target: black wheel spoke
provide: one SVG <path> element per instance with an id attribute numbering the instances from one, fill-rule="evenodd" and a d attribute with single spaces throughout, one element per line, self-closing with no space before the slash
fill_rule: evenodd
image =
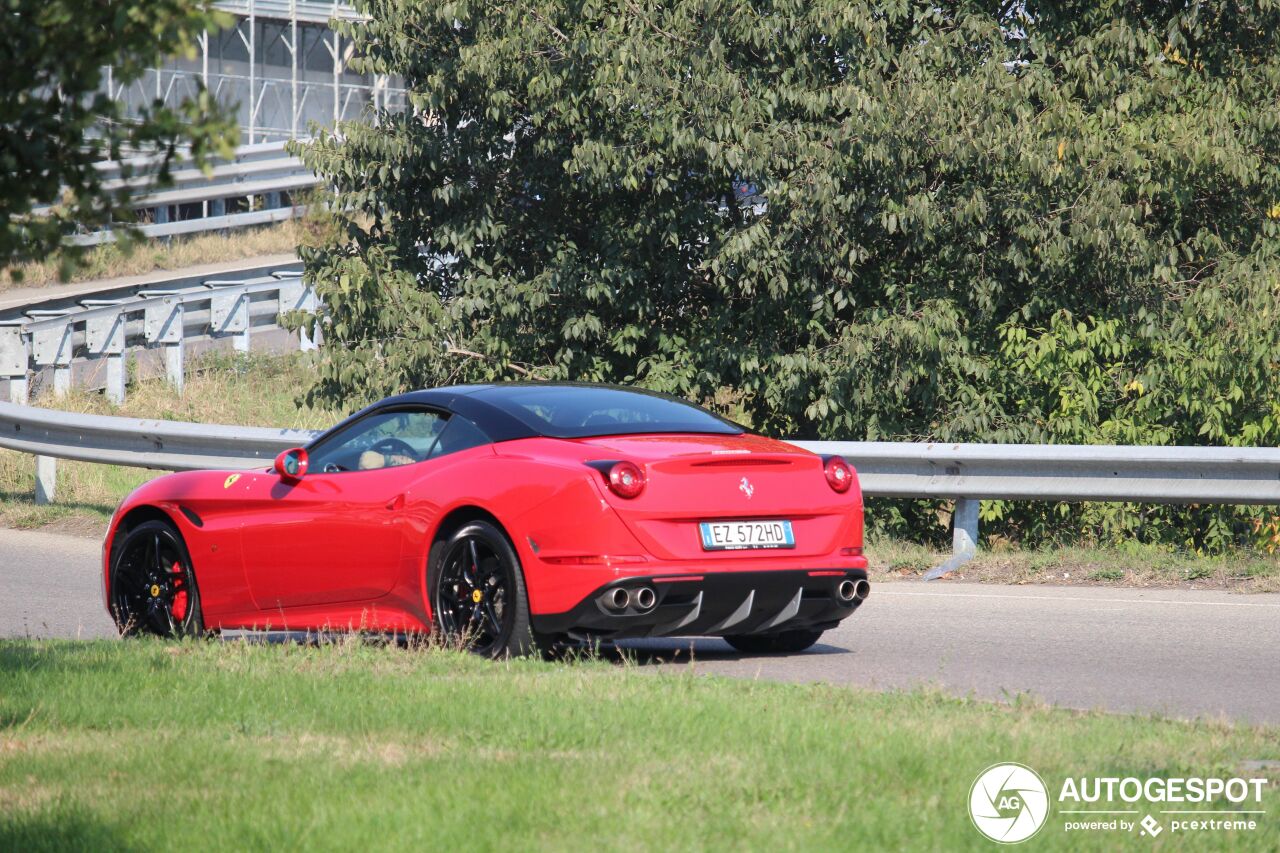
<path id="1" fill-rule="evenodd" d="M 120 581 L 131 580 L 139 584 L 145 581 L 145 574 L 140 568 L 136 559 L 122 559 L 118 571 L 118 578 Z"/>
<path id="2" fill-rule="evenodd" d="M 484 614 L 491 630 L 495 638 L 501 635 L 501 622 L 494 610 L 492 601 L 485 599 L 482 603 L 484 610 Z"/>
<path id="3" fill-rule="evenodd" d="M 470 572 L 468 578 L 469 582 L 474 586 L 479 586 L 479 571 L 480 561 L 476 544 L 475 539 L 468 539 L 468 550 L 470 558 Z"/>

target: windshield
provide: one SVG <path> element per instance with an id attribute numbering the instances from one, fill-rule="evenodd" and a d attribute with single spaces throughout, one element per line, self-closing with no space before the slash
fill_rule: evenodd
<path id="1" fill-rule="evenodd" d="M 646 433 L 688 433 L 739 434 L 744 431 L 740 426 L 684 401 L 654 393 L 604 387 L 549 385 L 498 386 L 480 392 L 477 397 L 502 409 L 542 435 L 560 438 L 569 438 Z"/>

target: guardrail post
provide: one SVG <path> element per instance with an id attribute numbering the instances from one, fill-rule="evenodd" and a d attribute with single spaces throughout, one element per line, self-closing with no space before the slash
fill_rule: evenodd
<path id="1" fill-rule="evenodd" d="M 318 302 L 314 288 L 297 276 L 291 281 L 283 280 L 278 293 L 279 310 L 281 314 L 293 311 L 301 311 L 313 314 L 317 311 Z M 318 346 L 308 333 L 305 327 L 298 328 L 300 352 L 314 351 Z M 274 273 L 284 279 L 284 273 Z"/>
<path id="2" fill-rule="evenodd" d="M 98 316 L 91 316 L 86 319 L 86 345 L 91 355 L 106 358 L 106 397 L 115 404 L 120 405 L 125 401 L 126 369 L 124 351 L 124 341 L 125 317 L 122 311 Z"/>
<path id="3" fill-rule="evenodd" d="M 169 295 L 157 301 L 149 302 L 144 310 L 144 330 L 146 340 L 150 343 L 159 343 L 164 346 L 167 382 L 181 395 L 185 376 L 183 343 L 184 321 L 184 306 L 180 296 Z"/>
<path id="4" fill-rule="evenodd" d="M 23 334 L 23 329 L 20 320 L 0 325 L 0 374 L 8 379 L 10 403 L 27 404 L 28 386 L 29 345 Z"/>
<path id="5" fill-rule="evenodd" d="M 28 368 L 31 357 L 31 345 L 20 321 L 0 325 L 0 373 L 9 379 L 9 402 L 25 405 L 29 402 Z M 54 498 L 56 479 L 56 458 L 36 455 L 35 459 L 36 465 L 35 502 L 39 505 L 51 503 Z"/>
<path id="6" fill-rule="evenodd" d="M 71 389 L 71 383 L 72 377 L 70 363 L 55 365 L 53 371 L 53 390 L 55 396 L 62 396 L 68 393 Z"/>
<path id="7" fill-rule="evenodd" d="M 214 331 L 219 334 L 235 334 L 233 344 L 236 351 L 246 353 L 250 350 L 249 309 L 249 296 L 243 287 L 235 289 L 228 288 L 226 292 L 215 291 L 211 298 L 211 324 Z"/>
<path id="8" fill-rule="evenodd" d="M 54 501 L 56 488 L 56 458 L 47 456 L 36 456 L 35 501 L 37 505 L 45 505 L 50 504 Z"/>
<path id="9" fill-rule="evenodd" d="M 313 285 L 304 282 L 304 290 L 302 298 L 299 303 L 299 308 L 311 314 L 316 314 L 318 309 L 318 299 Z M 317 350 L 318 345 L 305 327 L 299 329 L 300 341 L 300 350 L 305 352 Z"/>
<path id="10" fill-rule="evenodd" d="M 165 353 L 166 375 L 167 381 L 180 397 L 183 393 L 185 376 L 184 349 L 182 342 L 165 344 Z"/>
<path id="11" fill-rule="evenodd" d="M 980 501 L 972 499 L 959 499 L 955 501 L 953 529 L 953 553 L 958 554 L 967 554 L 971 556 L 976 554 L 979 531 L 979 517 Z"/>
<path id="12" fill-rule="evenodd" d="M 9 377 L 9 401 L 15 403 L 22 405 L 26 405 L 28 401 L 28 380 L 26 375 L 19 376 L 13 375 Z"/>
<path id="13" fill-rule="evenodd" d="M 60 320 L 37 321 L 30 330 L 32 354 L 33 361 L 37 367 L 47 366 L 53 369 L 53 389 L 55 396 L 64 395 L 71 390 L 72 323 L 70 319 Z M 54 318 L 65 312 L 50 312 L 50 317 Z M 30 316 L 37 317 L 43 312 L 32 312 Z"/>
<path id="14" fill-rule="evenodd" d="M 34 330 L 31 335 L 32 355 L 37 365 L 51 365 L 53 370 L 53 391 L 55 398 L 67 394 L 71 388 L 72 322 L 66 321 Z M 36 455 L 35 501 L 37 505 L 46 505 L 55 501 L 57 461 L 54 457 Z"/>
<path id="15" fill-rule="evenodd" d="M 125 401 L 126 396 L 127 372 L 125 358 L 123 352 L 107 354 L 106 373 L 106 395 L 111 402 L 116 405 L 122 405 Z"/>
<path id="16" fill-rule="evenodd" d="M 976 555 L 979 532 L 979 517 L 980 501 L 976 499 L 956 499 L 953 514 L 953 555 L 940 565 L 926 573 L 925 580 L 935 580 L 947 574 L 970 560 Z"/>

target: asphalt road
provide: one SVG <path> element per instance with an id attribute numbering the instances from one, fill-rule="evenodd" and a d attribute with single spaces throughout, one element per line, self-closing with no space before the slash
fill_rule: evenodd
<path id="1" fill-rule="evenodd" d="M 716 639 L 626 642 L 642 662 L 657 666 L 687 666 L 691 657 L 699 671 L 794 681 L 822 681 L 884 689 L 931 685 L 959 694 L 1007 701 L 1021 692 L 1063 706 L 1188 717 L 1209 716 L 1280 724 L 1280 595 L 1240 595 L 1220 592 L 1035 586 L 1012 587 L 944 582 L 902 582 L 876 585 L 865 607 L 806 654 L 781 657 L 743 657 Z M 0 637 L 105 637 L 115 633 L 101 605 L 98 541 L 45 533 L 0 530 Z"/>

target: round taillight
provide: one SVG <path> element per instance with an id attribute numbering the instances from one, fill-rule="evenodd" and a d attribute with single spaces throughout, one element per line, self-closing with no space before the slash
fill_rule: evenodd
<path id="1" fill-rule="evenodd" d="M 610 489 L 620 496 L 629 499 L 637 497 L 644 489 L 646 484 L 643 472 L 637 465 L 628 461 L 621 461 L 616 463 L 609 469 L 608 476 Z"/>
<path id="2" fill-rule="evenodd" d="M 831 488 L 838 493 L 843 493 L 848 491 L 854 480 L 853 470 L 841 456 L 833 456 L 826 461 L 824 468 L 827 481 Z"/>

